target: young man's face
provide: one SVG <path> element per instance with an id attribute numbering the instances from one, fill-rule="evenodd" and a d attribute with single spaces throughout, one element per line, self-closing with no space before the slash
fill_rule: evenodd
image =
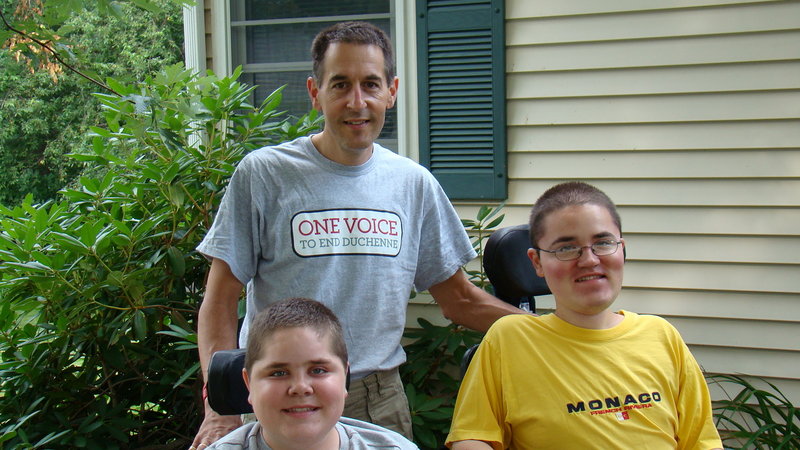
<path id="1" fill-rule="evenodd" d="M 379 135 L 384 124 L 386 111 L 394 105 L 398 86 L 398 79 L 386 80 L 383 51 L 377 46 L 338 42 L 330 45 L 326 51 L 322 66 L 322 75 L 320 80 L 308 79 L 307 86 L 314 108 L 322 112 L 325 117 L 324 131 L 319 135 L 320 142 L 314 141 L 321 153 L 330 159 L 345 164 L 359 164 L 365 162 L 371 154 L 372 145 Z"/>
<path id="2" fill-rule="evenodd" d="M 613 314 L 609 308 L 620 292 L 623 274 L 624 254 L 621 247 L 612 255 L 597 256 L 588 248 L 583 248 L 581 256 L 577 260 L 565 261 L 558 260 L 554 254 L 543 252 L 539 254 L 533 249 L 529 249 L 529 255 L 538 275 L 544 277 L 555 298 L 557 315 L 573 325 L 582 326 L 590 320 L 604 314 Z M 545 232 L 537 244 L 541 248 L 547 250 L 555 250 L 566 245 L 584 247 L 604 240 L 621 241 L 620 232 L 606 207 L 591 204 L 567 206 L 551 213 L 543 221 Z"/>
<path id="3" fill-rule="evenodd" d="M 321 337 L 316 331 L 306 327 L 294 327 L 276 331 L 264 347 L 262 356 L 256 360 L 250 372 L 244 372 L 245 381 L 250 392 L 248 399 L 263 429 L 264 438 L 272 449 L 297 448 L 330 448 L 338 448 L 338 434 L 334 427 L 342 414 L 347 393 L 345 388 L 346 369 L 340 358 L 332 353 L 329 334 Z"/>

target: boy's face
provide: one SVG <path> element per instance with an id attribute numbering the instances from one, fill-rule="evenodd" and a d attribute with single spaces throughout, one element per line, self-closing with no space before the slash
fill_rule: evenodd
<path id="1" fill-rule="evenodd" d="M 254 363 L 250 372 L 244 371 L 244 377 L 250 393 L 248 399 L 262 427 L 265 440 L 273 448 L 326 448 L 333 443 L 332 448 L 338 448 L 338 434 L 334 428 L 343 411 L 346 395 L 346 369 L 341 359 L 332 352 L 329 334 L 321 337 L 316 331 L 306 327 L 293 327 L 279 330 L 273 333 L 259 358 Z"/>
<path id="2" fill-rule="evenodd" d="M 582 255 L 577 259 L 569 261 L 560 261 L 552 254 L 543 252 L 539 255 L 533 248 L 528 251 L 529 256 L 538 275 L 544 277 L 555 298 L 556 304 L 556 315 L 574 325 L 582 326 L 584 319 L 603 314 L 613 314 L 609 308 L 620 292 L 623 275 L 624 253 L 622 249 L 610 255 L 597 256 L 588 248 L 583 248 Z M 545 232 L 537 244 L 543 249 L 554 250 L 564 246 L 589 246 L 601 240 L 621 241 L 620 231 L 614 222 L 608 210 L 604 207 L 591 204 L 564 207 L 549 214 L 543 222 Z"/>

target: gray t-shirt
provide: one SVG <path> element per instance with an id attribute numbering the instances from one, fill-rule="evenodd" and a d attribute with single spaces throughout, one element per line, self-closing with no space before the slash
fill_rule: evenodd
<path id="1" fill-rule="evenodd" d="M 376 425 L 342 416 L 335 426 L 340 438 L 339 450 L 360 450 L 381 449 L 418 450 L 417 446 L 398 433 Z M 261 430 L 260 422 L 252 422 L 238 428 L 211 445 L 207 449 L 232 450 L 272 450 L 264 439 Z"/>
<path id="2" fill-rule="evenodd" d="M 254 151 L 243 158 L 233 175 L 214 222 L 198 250 L 207 256 L 225 260 L 238 280 L 247 285 L 247 314 L 239 341 L 244 348 L 249 323 L 257 312 L 274 302 L 290 297 L 308 297 L 322 302 L 332 309 L 343 323 L 353 379 L 358 379 L 374 371 L 393 369 L 406 360 L 400 343 L 405 326 L 407 302 L 413 286 L 422 291 L 448 278 L 476 255 L 455 211 L 435 178 L 423 167 L 376 144 L 371 159 L 361 166 L 347 166 L 335 163 L 322 156 L 306 136 L 283 144 Z"/>

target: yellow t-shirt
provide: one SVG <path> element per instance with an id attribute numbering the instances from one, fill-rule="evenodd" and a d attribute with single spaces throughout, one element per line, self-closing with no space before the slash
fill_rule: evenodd
<path id="1" fill-rule="evenodd" d="M 706 449 L 722 447 L 713 419 L 707 385 L 699 367 L 677 331 L 662 318 L 621 311 L 625 318 L 620 324 L 608 330 L 589 330 L 573 326 L 552 314 L 543 316 L 513 315 L 502 318 L 492 326 L 480 346 L 461 385 L 448 442 L 470 439 L 491 442 L 495 448 L 528 449 L 587 449 L 591 448 L 682 449 Z"/>

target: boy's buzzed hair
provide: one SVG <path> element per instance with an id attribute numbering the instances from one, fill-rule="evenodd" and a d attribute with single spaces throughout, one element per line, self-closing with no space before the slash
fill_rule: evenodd
<path id="1" fill-rule="evenodd" d="M 615 225 L 622 233 L 621 219 L 616 207 L 612 200 L 602 191 L 594 186 L 583 182 L 572 181 L 555 185 L 542 194 L 532 208 L 529 223 L 530 236 L 532 247 L 538 248 L 538 242 L 544 234 L 543 222 L 547 216 L 556 211 L 568 206 L 592 204 L 607 208 Z"/>
<path id="2" fill-rule="evenodd" d="M 391 41 L 386 33 L 377 26 L 367 22 L 357 21 L 351 21 L 337 23 L 319 32 L 312 42 L 311 52 L 313 67 L 313 76 L 318 82 L 322 81 L 323 63 L 327 49 L 332 43 L 341 42 L 362 45 L 375 45 L 381 49 L 384 59 L 384 70 L 387 83 L 391 83 L 395 75 L 394 57 Z"/>
<path id="3" fill-rule="evenodd" d="M 254 364 L 261 356 L 265 345 L 276 331 L 289 328 L 306 327 L 316 331 L 320 337 L 330 336 L 331 351 L 340 359 L 346 368 L 348 361 L 348 355 L 341 325 L 337 317 L 328 307 L 317 301 L 306 298 L 290 298 L 271 305 L 256 316 L 250 325 L 247 341 L 247 346 L 245 360 L 245 369 L 250 372 Z"/>

